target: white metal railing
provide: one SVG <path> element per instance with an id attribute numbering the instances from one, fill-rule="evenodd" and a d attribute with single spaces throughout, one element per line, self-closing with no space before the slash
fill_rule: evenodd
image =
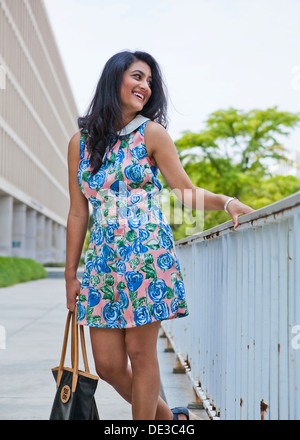
<path id="1" fill-rule="evenodd" d="M 234 231 L 232 220 L 211 229 L 175 242 L 185 284 L 190 316 L 186 318 L 164 321 L 162 325 L 180 359 L 186 360 L 187 370 L 195 391 L 204 404 L 212 418 L 237 420 L 242 419 L 288 419 L 293 420 L 300 419 L 300 192 L 239 218 L 240 225 Z"/>

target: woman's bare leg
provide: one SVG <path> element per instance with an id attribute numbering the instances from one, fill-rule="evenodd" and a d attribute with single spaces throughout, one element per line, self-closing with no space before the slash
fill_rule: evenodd
<path id="1" fill-rule="evenodd" d="M 132 369 L 128 362 L 128 354 L 125 339 L 128 336 L 128 330 L 98 328 L 90 327 L 90 332 L 96 371 L 100 378 L 112 385 L 123 398 L 130 403 L 132 403 L 133 379 Z M 163 399 L 159 395 L 157 403 L 155 419 L 160 420 L 171 420 L 173 417 L 172 413 Z M 133 332 L 129 332 L 130 333 L 127 341 L 132 352 L 134 351 L 135 339 Z M 136 374 L 137 381 L 135 385 L 135 395 L 139 397 L 139 374 Z M 155 381 L 159 380 L 159 376 L 155 377 Z M 139 398 L 135 397 L 135 403 Z M 134 402 L 133 407 L 136 407 Z"/>
<path id="2" fill-rule="evenodd" d="M 156 415 L 159 396 L 160 382 L 159 368 L 156 349 L 158 333 L 160 326 L 159 322 L 148 324 L 132 328 L 126 329 L 125 342 L 132 369 L 132 412 L 134 420 L 154 420 Z"/>
<path id="3" fill-rule="evenodd" d="M 121 396 L 131 404 L 131 369 L 128 363 L 128 357 L 125 346 L 125 335 L 124 331 L 117 329 L 111 329 L 90 327 L 90 335 L 96 371 L 100 378 L 112 385 Z"/>

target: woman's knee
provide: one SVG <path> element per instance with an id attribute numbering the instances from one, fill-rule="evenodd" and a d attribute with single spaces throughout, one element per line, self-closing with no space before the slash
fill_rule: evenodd
<path id="1" fill-rule="evenodd" d="M 140 371 L 144 371 L 150 368 L 152 369 L 157 362 L 157 356 L 156 351 L 153 351 L 146 347 L 140 344 L 128 344 L 127 350 L 131 365 L 132 369 L 136 372 Z"/>
<path id="2" fill-rule="evenodd" d="M 157 338 L 159 327 L 159 323 L 154 323 L 143 326 L 137 328 L 129 329 L 126 334 L 125 340 L 126 348 L 131 364 L 132 368 L 136 370 L 143 369 L 154 368 L 157 363 L 158 366 L 157 355 Z"/>
<path id="3" fill-rule="evenodd" d="M 105 381 L 111 385 L 116 385 L 122 376 L 123 378 L 126 373 L 128 368 L 128 364 L 124 363 L 120 365 L 114 365 L 112 362 L 106 361 L 99 362 L 99 361 L 95 363 L 95 365 L 96 371 L 101 380 Z"/>
<path id="4" fill-rule="evenodd" d="M 101 379 L 111 384 L 114 384 L 118 378 L 125 373 L 128 365 L 128 356 L 126 352 L 124 337 L 124 333 L 116 329 L 104 329 L 91 327 L 90 330 L 92 346 L 96 371 Z"/>

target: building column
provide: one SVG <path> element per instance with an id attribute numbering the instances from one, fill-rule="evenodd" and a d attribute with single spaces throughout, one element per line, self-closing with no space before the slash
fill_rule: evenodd
<path id="1" fill-rule="evenodd" d="M 44 256 L 46 264 L 48 262 L 52 262 L 52 221 L 50 218 L 46 218 L 45 223 L 45 256 Z"/>
<path id="2" fill-rule="evenodd" d="M 12 245 L 12 256 L 16 257 L 25 258 L 26 256 L 26 205 L 22 203 L 15 202 L 13 205 L 13 222 Z"/>
<path id="3" fill-rule="evenodd" d="M 26 228 L 26 256 L 27 258 L 36 259 L 36 240 L 37 220 L 37 213 L 35 210 L 31 209 L 27 209 Z"/>
<path id="4" fill-rule="evenodd" d="M 65 228 L 61 225 L 60 225 L 56 223 L 53 226 L 53 237 L 54 257 L 55 257 L 54 261 L 60 262 L 64 262 L 65 260 L 65 248 L 66 244 L 65 242 L 66 238 L 65 233 Z"/>
<path id="5" fill-rule="evenodd" d="M 43 264 L 45 260 L 45 216 L 41 214 L 37 213 L 36 232 L 36 260 L 41 264 Z"/>
<path id="6" fill-rule="evenodd" d="M 12 196 L 6 195 L 0 197 L 0 256 L 11 256 L 12 248 L 12 242 L 13 220 L 13 200 Z"/>

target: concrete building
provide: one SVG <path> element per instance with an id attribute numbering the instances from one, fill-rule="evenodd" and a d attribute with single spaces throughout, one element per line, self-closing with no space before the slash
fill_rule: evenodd
<path id="1" fill-rule="evenodd" d="M 78 113 L 72 93 L 47 15 L 43 0 L 0 0 L 0 255 L 32 258 L 42 263 L 53 261 L 65 261 L 65 236 L 67 216 L 69 207 L 67 161 L 67 148 L 70 137 L 78 130 L 76 121 Z"/>

